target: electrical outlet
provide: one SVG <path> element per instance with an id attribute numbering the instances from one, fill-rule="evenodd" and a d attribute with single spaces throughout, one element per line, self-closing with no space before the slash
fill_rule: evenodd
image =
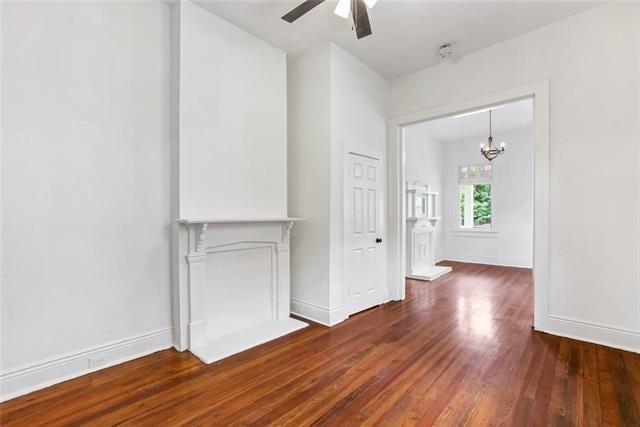
<path id="1" fill-rule="evenodd" d="M 90 369 L 94 369 L 102 366 L 106 364 L 107 362 L 106 357 L 102 356 L 96 356 L 98 357 L 89 358 L 88 361 L 88 368 Z"/>

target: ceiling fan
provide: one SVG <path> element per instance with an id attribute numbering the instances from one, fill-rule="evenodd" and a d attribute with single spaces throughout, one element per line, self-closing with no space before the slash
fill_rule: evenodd
<path id="1" fill-rule="evenodd" d="M 339 0 L 334 12 L 337 15 L 346 19 L 352 18 L 354 28 L 358 39 L 365 37 L 372 34 L 367 8 L 372 8 L 378 0 Z M 282 17 L 283 20 L 292 23 L 315 7 L 324 2 L 326 0 L 307 0 Z"/>

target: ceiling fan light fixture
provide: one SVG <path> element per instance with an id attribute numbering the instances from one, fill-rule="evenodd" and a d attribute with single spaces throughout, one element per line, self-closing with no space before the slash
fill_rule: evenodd
<path id="1" fill-rule="evenodd" d="M 373 8 L 377 2 L 377 0 L 364 0 L 364 2 L 369 9 Z"/>
<path id="2" fill-rule="evenodd" d="M 352 30 L 354 30 L 358 39 L 366 37 L 372 34 L 370 21 L 368 15 L 368 7 L 364 0 L 340 0 L 334 10 L 335 14 L 344 18 L 348 19 L 352 18 Z M 280 18 L 289 23 L 293 23 L 317 6 L 326 1 L 324 0 L 306 0 Z M 373 5 L 376 0 L 368 0 L 368 4 Z"/>
<path id="3" fill-rule="evenodd" d="M 350 15 L 351 4 L 351 0 L 340 0 L 334 10 L 334 13 L 339 16 L 345 19 L 348 19 Z"/>

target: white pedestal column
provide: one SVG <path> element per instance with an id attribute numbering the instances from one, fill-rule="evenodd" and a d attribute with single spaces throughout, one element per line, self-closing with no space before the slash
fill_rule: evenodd
<path id="1" fill-rule="evenodd" d="M 430 221 L 426 219 L 408 219 L 407 224 L 407 277 L 422 280 L 431 281 L 451 271 L 452 267 L 440 266 L 435 265 L 435 228 L 430 225 Z"/>

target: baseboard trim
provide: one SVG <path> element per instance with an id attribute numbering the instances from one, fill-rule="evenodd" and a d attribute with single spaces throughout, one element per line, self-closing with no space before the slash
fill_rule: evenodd
<path id="1" fill-rule="evenodd" d="M 341 307 L 333 309 L 329 309 L 325 307 L 320 306 L 292 298 L 290 298 L 290 310 L 292 314 L 323 325 L 331 327 L 347 319 L 347 316 L 345 316 Z"/>
<path id="2" fill-rule="evenodd" d="M 475 264 L 481 264 L 511 267 L 528 268 L 532 268 L 532 265 L 523 259 L 511 258 L 503 258 L 491 257 L 468 255 L 460 255 L 456 256 L 446 257 L 445 260 L 459 262 Z"/>
<path id="3" fill-rule="evenodd" d="M 173 328 L 166 328 L 97 346 L 77 352 L 67 354 L 16 367 L 0 373 L 0 402 L 8 400 L 70 379 L 125 362 L 162 350 L 173 347 Z M 95 367 L 89 367 L 88 358 L 100 358 L 106 362 Z"/>
<path id="4" fill-rule="evenodd" d="M 618 328 L 593 322 L 584 321 L 563 316 L 555 315 L 549 315 L 545 330 L 544 332 L 569 338 L 589 342 L 623 350 L 640 353 L 640 332 Z"/>

